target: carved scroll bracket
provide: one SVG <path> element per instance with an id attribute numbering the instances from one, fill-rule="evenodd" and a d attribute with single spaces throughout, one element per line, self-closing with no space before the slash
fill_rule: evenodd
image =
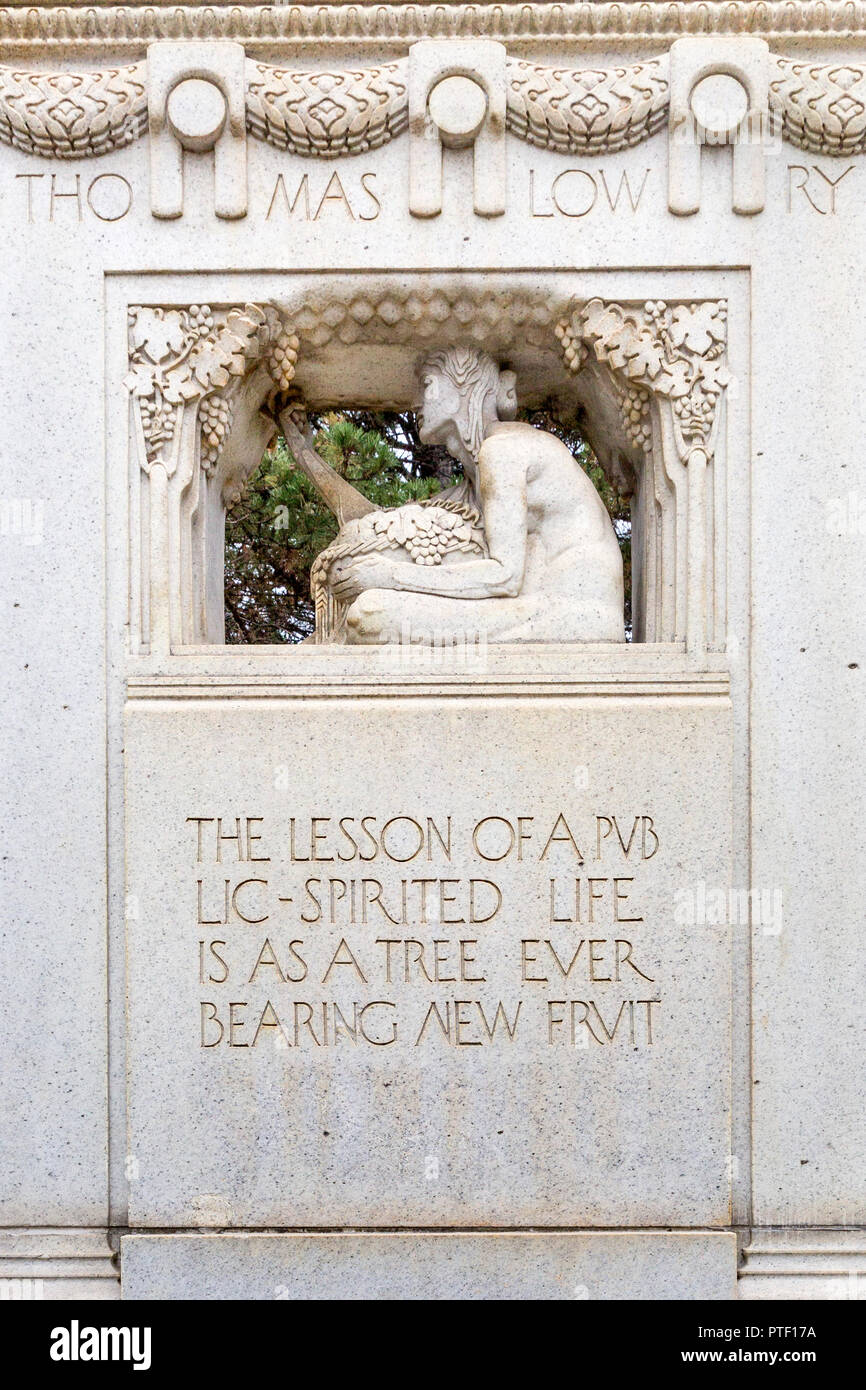
<path id="1" fill-rule="evenodd" d="M 427 42 L 413 45 L 409 56 L 410 212 L 419 217 L 435 216 L 442 211 L 442 146 L 474 148 L 474 208 L 477 215 L 489 217 L 503 214 L 505 203 L 506 51 L 501 43 L 477 40 L 473 41 Z"/>
<path id="2" fill-rule="evenodd" d="M 212 150 L 214 166 L 214 210 L 217 218 L 234 219 L 247 215 L 245 51 L 241 45 L 229 42 L 213 42 L 153 44 L 148 51 L 148 96 L 151 178 L 151 207 L 154 217 L 172 219 L 182 215 L 184 196 L 183 172 L 184 152 L 202 153 Z"/>
<path id="3" fill-rule="evenodd" d="M 769 58 L 767 42 L 758 38 L 679 39 L 671 48 L 670 63 L 669 177 L 668 206 L 676 215 L 688 215 L 699 211 L 701 198 L 701 158 L 704 145 L 732 145 L 732 207 L 735 214 L 750 215 L 763 211 L 765 196 L 765 153 L 770 134 L 769 118 Z"/>

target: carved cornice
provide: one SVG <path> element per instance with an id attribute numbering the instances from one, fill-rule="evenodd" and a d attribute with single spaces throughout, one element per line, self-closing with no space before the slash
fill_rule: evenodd
<path id="1" fill-rule="evenodd" d="M 248 58 L 246 64 L 246 124 L 250 136 L 299 154 L 334 158 L 376 148 L 403 134 L 408 126 L 407 58 L 376 66 L 307 70 L 274 66 Z M 593 69 L 546 66 L 512 58 L 507 61 L 507 129 L 531 144 L 560 152 L 589 155 L 615 152 L 646 140 L 664 126 L 670 103 L 667 54 L 627 66 Z M 104 155 L 127 145 L 144 134 L 148 123 L 146 62 L 81 73 L 38 73 L 0 65 L 0 141 L 34 155 L 65 159 Z M 866 151 L 866 66 L 851 64 L 814 64 L 771 55 L 770 112 L 783 138 L 801 149 L 830 156 L 848 156 Z"/>
<path id="2" fill-rule="evenodd" d="M 573 40 L 586 44 L 653 44 L 664 49 L 669 41 L 685 35 L 757 35 L 771 40 L 793 38 L 840 39 L 866 37 L 866 0 L 711 0 L 675 0 L 671 3 L 495 4 L 380 4 L 367 0 L 354 4 L 289 4 L 274 6 L 231 4 L 180 6 L 163 0 L 147 6 L 108 6 L 100 4 L 38 8 L 27 5 L 0 7 L 0 43 L 35 52 L 49 48 L 96 48 L 110 45 L 116 50 L 142 57 L 147 43 L 157 40 L 231 39 L 244 44 L 250 52 L 276 52 L 332 44 L 374 44 L 379 51 L 403 51 L 419 39 L 488 38 L 514 45 Z"/>

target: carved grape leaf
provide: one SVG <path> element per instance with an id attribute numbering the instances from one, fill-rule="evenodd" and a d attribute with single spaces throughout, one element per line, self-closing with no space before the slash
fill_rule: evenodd
<path id="1" fill-rule="evenodd" d="M 141 307 L 136 313 L 134 322 L 130 328 L 130 337 L 133 348 L 143 350 L 152 363 L 158 364 L 173 356 L 178 356 L 187 344 L 189 337 L 189 330 L 180 313 L 160 308 Z"/>

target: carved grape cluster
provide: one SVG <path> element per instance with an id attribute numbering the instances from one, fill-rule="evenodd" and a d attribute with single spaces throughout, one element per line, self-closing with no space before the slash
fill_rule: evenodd
<path id="1" fill-rule="evenodd" d="M 295 375 L 299 346 L 299 340 L 296 334 L 287 329 L 283 329 L 275 341 L 268 360 L 268 367 L 271 377 L 280 393 L 284 395 L 288 393 Z"/>
<path id="2" fill-rule="evenodd" d="M 208 473 L 213 471 L 233 420 L 233 409 L 230 401 L 223 396 L 211 394 L 203 398 L 199 408 L 199 418 L 202 442 L 202 463 Z"/>
<path id="3" fill-rule="evenodd" d="M 674 401 L 673 408 L 676 415 L 684 419 L 704 420 L 709 424 L 713 420 L 715 406 L 714 401 L 706 397 L 698 397 L 694 393 L 690 396 L 681 398 Z"/>
<path id="4" fill-rule="evenodd" d="M 691 443 L 704 443 L 710 436 L 714 420 L 715 408 L 715 398 L 703 394 L 698 387 L 694 387 L 688 395 L 673 401 L 673 412 L 678 422 L 683 439 Z"/>
<path id="5" fill-rule="evenodd" d="M 650 398 L 646 390 L 630 383 L 625 389 L 621 401 L 622 416 L 626 433 L 631 442 L 644 450 L 651 444 L 652 430 L 650 415 Z"/>
<path id="6" fill-rule="evenodd" d="M 658 333 L 665 327 L 667 312 L 667 304 L 663 301 L 651 301 L 645 302 L 644 309 L 648 320 L 651 326 L 655 328 Z"/>
<path id="7" fill-rule="evenodd" d="M 420 509 L 409 507 L 403 509 L 411 519 L 406 527 L 404 545 L 414 563 L 425 566 L 439 565 L 447 553 L 455 549 L 466 550 L 477 548 L 478 540 L 473 528 L 473 514 L 465 509 L 452 510 L 434 497 L 420 503 Z"/>
<path id="8" fill-rule="evenodd" d="M 385 544 L 396 549 L 405 548 L 414 563 L 423 566 L 440 565 L 447 552 L 457 550 L 467 552 L 481 549 L 480 537 L 473 523 L 473 514 L 464 508 L 453 509 L 433 498 L 419 503 L 409 503 L 397 508 L 384 510 L 371 514 L 367 524 L 378 540 L 377 549 Z"/>
<path id="9" fill-rule="evenodd" d="M 214 328 L 214 320 L 211 308 L 207 305 L 194 305 L 189 306 L 188 313 L 190 328 L 200 337 L 206 336 Z"/>
<path id="10" fill-rule="evenodd" d="M 570 321 L 564 320 L 556 323 L 554 331 L 561 344 L 564 358 L 568 369 L 575 374 L 579 372 L 583 366 L 587 355 L 587 350 L 582 340 L 575 331 Z"/>
<path id="11" fill-rule="evenodd" d="M 426 533 L 420 533 L 406 540 L 406 548 L 414 563 L 424 566 L 433 566 L 441 564 L 444 556 L 448 548 L 448 544 L 444 535 L 433 530 Z"/>
<path id="12" fill-rule="evenodd" d="M 157 456 L 162 445 L 168 442 L 172 438 L 174 427 L 174 409 L 161 397 L 140 397 L 139 404 L 142 425 L 148 456 L 153 457 Z"/>

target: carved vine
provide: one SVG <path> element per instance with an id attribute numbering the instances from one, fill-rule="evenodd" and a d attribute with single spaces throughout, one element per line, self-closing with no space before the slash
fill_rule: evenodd
<path id="1" fill-rule="evenodd" d="M 308 72 L 247 60 L 247 130 L 255 138 L 302 155 L 333 158 L 377 148 L 404 133 L 408 125 L 407 59 L 370 67 Z M 615 152 L 641 143 L 663 127 L 669 107 L 667 55 L 626 66 L 594 69 L 543 66 L 516 59 L 507 61 L 507 127 L 515 135 L 531 144 L 564 153 L 589 155 Z M 0 66 L 0 141 L 32 154 L 64 159 L 104 155 L 128 145 L 145 133 L 147 122 L 146 62 L 85 73 L 36 73 Z M 770 109 L 787 141 L 814 154 L 845 156 L 866 152 L 866 67 L 851 64 L 817 65 L 771 55 Z"/>
<path id="2" fill-rule="evenodd" d="M 649 442 L 649 415 L 650 393 L 670 401 L 677 451 L 683 463 L 697 446 L 712 454 L 716 429 L 719 398 L 731 379 L 725 361 L 727 330 L 727 307 L 725 301 L 704 301 L 688 304 L 667 305 L 664 301 L 650 301 L 636 308 L 594 298 L 576 310 L 556 328 L 570 370 L 580 371 L 584 358 L 575 346 L 578 342 L 611 368 L 619 382 L 625 425 L 633 441 L 644 446 Z"/>
<path id="3" fill-rule="evenodd" d="M 145 445 L 145 471 L 160 462 L 170 474 L 175 466 L 172 450 L 180 408 L 197 403 L 202 467 L 212 475 L 233 421 L 232 392 L 256 362 L 265 362 L 276 392 L 287 393 L 294 377 L 299 342 L 272 306 L 248 304 L 219 317 L 207 304 L 186 307 L 130 306 L 128 317 L 130 369 L 125 384 L 139 406 Z"/>

